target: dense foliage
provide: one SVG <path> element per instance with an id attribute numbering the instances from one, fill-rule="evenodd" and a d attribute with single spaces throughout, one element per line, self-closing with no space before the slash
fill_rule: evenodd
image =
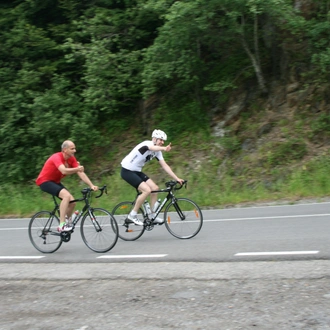
<path id="1" fill-rule="evenodd" d="M 262 95 L 267 94 L 272 80 L 287 79 L 292 72 L 307 81 L 321 84 L 329 80 L 330 53 L 329 40 L 330 23 L 329 0 L 304 1 L 280 0 L 182 0 L 3 0 L 0 4 L 0 142 L 0 181 L 21 182 L 35 178 L 46 157 L 59 149 L 62 141 L 70 137 L 83 149 L 80 159 L 97 146 L 103 147 L 112 142 L 103 136 L 122 133 L 134 126 L 141 134 L 148 133 L 156 124 L 174 136 L 186 131 L 208 130 L 212 109 L 224 109 L 229 93 L 245 83 L 251 88 L 259 89 Z"/>

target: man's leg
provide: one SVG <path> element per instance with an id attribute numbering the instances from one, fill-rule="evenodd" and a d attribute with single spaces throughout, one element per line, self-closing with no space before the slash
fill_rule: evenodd
<path id="1" fill-rule="evenodd" d="M 140 207 L 141 207 L 143 203 L 146 199 L 150 193 L 151 191 L 151 189 L 149 185 L 145 182 L 141 182 L 141 183 L 138 188 L 139 191 L 141 191 L 141 193 L 138 197 L 136 201 L 135 205 L 133 209 L 137 214 Z"/>
<path id="2" fill-rule="evenodd" d="M 158 193 L 151 193 L 150 196 L 151 211 L 152 211 L 151 215 L 154 224 L 161 224 L 164 222 L 163 218 L 159 217 L 155 218 L 154 206 L 157 200 Z M 153 180 L 149 179 L 146 182 L 152 191 L 160 190 L 159 189 L 159 188 L 155 183 Z"/>
<path id="3" fill-rule="evenodd" d="M 144 173 L 140 172 L 131 171 L 124 168 L 122 168 L 121 173 L 122 178 L 132 186 L 141 192 L 141 193 L 137 198 L 135 202 L 134 208 L 131 211 L 128 216 L 128 219 L 135 223 L 137 225 L 143 226 L 143 222 L 139 219 L 138 220 L 137 214 L 140 208 L 145 200 L 148 196 L 150 194 L 151 190 L 148 184 L 145 182 L 149 180 L 149 178 Z"/>
<path id="4" fill-rule="evenodd" d="M 71 218 L 76 206 L 76 203 L 69 203 L 67 210 L 67 213 L 66 214 L 68 219 L 70 219 Z M 71 200 L 70 198 L 70 202 L 71 201 L 74 199 L 73 195 Z"/>
<path id="5" fill-rule="evenodd" d="M 73 210 L 75 206 L 75 204 L 70 204 L 70 201 L 75 199 L 73 197 L 68 190 L 64 189 L 63 189 L 59 192 L 58 197 L 62 199 L 61 203 L 60 204 L 60 221 L 61 225 L 64 221 L 65 223 L 65 215 L 69 216 L 68 217 L 72 215 Z"/>
<path id="6" fill-rule="evenodd" d="M 41 190 L 52 195 L 52 196 L 56 196 L 62 200 L 60 204 L 60 223 L 66 222 L 65 221 L 65 216 L 66 214 L 69 218 L 71 216 L 75 207 L 75 203 L 73 203 L 69 204 L 70 200 L 74 200 L 74 198 L 66 189 L 61 183 L 56 183 L 52 181 L 46 181 L 40 185 Z"/>
<path id="7" fill-rule="evenodd" d="M 159 188 L 155 183 L 153 180 L 149 179 L 146 182 L 150 189 L 150 193 L 152 191 L 159 190 Z M 150 203 L 152 212 L 157 199 L 157 193 L 151 193 L 150 196 Z"/>

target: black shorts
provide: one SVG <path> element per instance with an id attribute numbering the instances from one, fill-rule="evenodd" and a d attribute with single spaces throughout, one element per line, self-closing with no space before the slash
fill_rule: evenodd
<path id="1" fill-rule="evenodd" d="M 150 179 L 149 178 L 147 175 L 142 172 L 135 171 L 131 171 L 126 169 L 122 167 L 121 172 L 121 176 L 124 180 L 137 189 L 142 182 L 145 182 Z"/>
<path id="2" fill-rule="evenodd" d="M 46 181 L 40 185 L 40 189 L 45 192 L 51 194 L 51 195 L 59 197 L 59 194 L 62 189 L 66 189 L 62 183 L 56 183 L 52 181 Z"/>

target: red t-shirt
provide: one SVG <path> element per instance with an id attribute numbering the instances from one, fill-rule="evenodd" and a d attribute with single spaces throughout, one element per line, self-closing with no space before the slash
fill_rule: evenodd
<path id="1" fill-rule="evenodd" d="M 62 152 L 58 152 L 49 157 L 45 163 L 37 179 L 36 180 L 36 184 L 39 186 L 43 183 L 47 181 L 52 181 L 56 183 L 60 183 L 61 179 L 65 177 L 59 170 L 58 168 L 61 164 L 65 165 L 65 160 Z M 78 162 L 74 156 L 73 156 L 66 160 L 69 168 L 74 168 L 79 166 Z"/>

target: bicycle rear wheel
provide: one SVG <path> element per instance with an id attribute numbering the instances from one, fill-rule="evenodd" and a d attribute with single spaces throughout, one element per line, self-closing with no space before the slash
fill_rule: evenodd
<path id="1" fill-rule="evenodd" d="M 119 237 L 126 241 L 133 241 L 141 237 L 145 230 L 145 226 L 140 226 L 136 225 L 127 219 L 129 213 L 133 207 L 133 202 L 126 201 L 120 203 L 114 207 L 112 213 L 116 220 L 118 224 L 119 232 Z M 138 216 L 141 221 L 143 221 L 144 217 L 142 209 L 139 209 Z"/>
<path id="2" fill-rule="evenodd" d="M 198 205 L 194 202 L 186 198 L 177 198 L 174 202 L 170 203 L 166 208 L 164 216 L 165 220 L 165 225 L 168 231 L 174 236 L 181 239 L 188 239 L 193 237 L 197 235 L 202 228 L 203 220 L 203 216 L 201 211 Z"/>
<path id="3" fill-rule="evenodd" d="M 40 211 L 33 216 L 30 221 L 28 229 L 29 235 L 30 240 L 33 246 L 38 250 L 43 253 L 52 253 L 58 250 L 62 243 L 61 235 L 58 233 L 57 228 L 60 222 L 57 216 L 48 211 Z"/>
<path id="4" fill-rule="evenodd" d="M 100 208 L 92 208 L 85 214 L 82 220 L 80 228 L 82 238 L 87 247 L 96 252 L 101 253 L 107 252 L 113 248 L 116 244 L 118 239 L 118 226 L 114 218 L 107 210 Z"/>

